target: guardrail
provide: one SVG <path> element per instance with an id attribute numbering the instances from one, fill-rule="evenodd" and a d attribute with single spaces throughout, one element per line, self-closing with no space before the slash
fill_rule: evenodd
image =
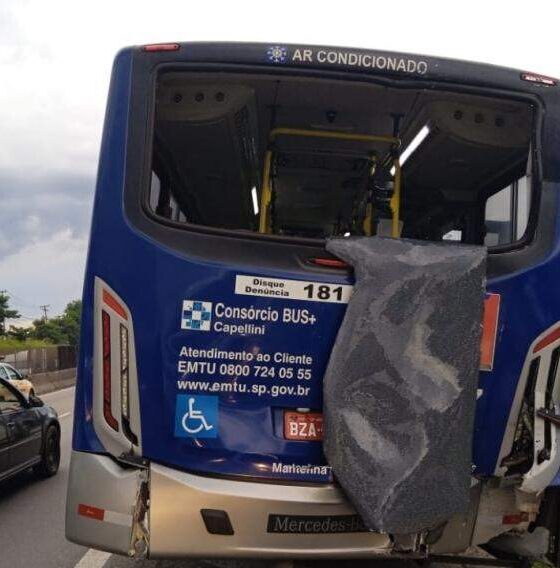
<path id="1" fill-rule="evenodd" d="M 43 373 L 73 368 L 76 367 L 76 348 L 72 346 L 62 345 L 54 346 L 24 349 L 16 352 L 4 354 L 1 358 L 5 363 L 8 363 L 24 374 L 34 375 L 38 373 Z"/>
<path id="2" fill-rule="evenodd" d="M 32 383 L 36 394 L 41 395 L 75 385 L 76 379 L 76 367 L 67 369 L 30 375 L 28 378 Z"/>

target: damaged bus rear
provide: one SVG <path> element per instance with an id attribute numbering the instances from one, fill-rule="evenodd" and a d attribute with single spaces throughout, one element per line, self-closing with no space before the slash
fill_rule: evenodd
<path id="1" fill-rule="evenodd" d="M 123 49 L 115 59 L 105 120 L 84 289 L 82 329 L 66 525 L 68 539 L 87 546 L 138 557 L 362 557 L 458 553 L 473 545 L 485 545 L 490 552 L 557 559 L 560 464 L 559 412 L 560 300 L 556 279 L 560 266 L 557 225 L 560 166 L 557 156 L 559 100 L 557 80 L 528 72 L 430 57 L 331 47 L 251 44 L 170 43 Z"/>

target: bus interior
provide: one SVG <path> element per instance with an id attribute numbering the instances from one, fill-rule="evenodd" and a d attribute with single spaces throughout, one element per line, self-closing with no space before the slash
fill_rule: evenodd
<path id="1" fill-rule="evenodd" d="M 532 198 L 531 155 L 535 109 L 525 101 L 432 87 L 388 86 L 373 82 L 284 75 L 188 71 L 161 72 L 156 81 L 151 184 L 146 204 L 152 214 L 168 222 L 305 239 L 323 239 L 331 236 L 380 235 L 435 241 L 448 240 L 493 247 L 521 242 L 528 233 Z"/>

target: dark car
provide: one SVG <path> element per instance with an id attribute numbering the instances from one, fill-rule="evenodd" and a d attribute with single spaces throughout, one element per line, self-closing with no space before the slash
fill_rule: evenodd
<path id="1" fill-rule="evenodd" d="M 42 402 L 38 397 L 32 395 L 28 399 L 6 380 L 0 378 L 0 481 L 1 481 L 33 466 L 36 473 L 43 477 L 49 477 L 55 475 L 58 470 L 60 458 L 60 427 L 56 411 Z"/>

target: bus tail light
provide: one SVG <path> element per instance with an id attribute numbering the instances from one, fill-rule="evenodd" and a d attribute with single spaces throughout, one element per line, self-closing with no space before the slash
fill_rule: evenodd
<path id="1" fill-rule="evenodd" d="M 129 413 L 129 401 L 128 392 L 129 388 L 128 373 L 128 331 L 124 325 L 120 324 L 120 369 L 121 391 L 121 410 L 123 418 L 128 419 Z"/>
<path id="2" fill-rule="evenodd" d="M 102 353 L 103 361 L 102 365 L 103 371 L 103 414 L 106 422 L 112 429 L 118 432 L 119 428 L 118 423 L 112 413 L 112 394 L 111 349 L 111 334 L 110 330 L 111 324 L 111 318 L 107 312 L 103 309 L 102 314 Z"/>
<path id="3" fill-rule="evenodd" d="M 516 490 L 518 498 L 540 495 L 549 485 L 553 484 L 560 468 L 560 432 L 554 422 L 558 406 L 558 370 L 560 366 L 560 321 L 558 321 L 535 337 L 527 352 L 512 404 L 496 467 L 495 474 L 505 476 L 511 475 L 521 479 L 521 483 Z M 523 502 L 523 510 L 531 512 L 533 504 L 529 502 Z"/>
<path id="4" fill-rule="evenodd" d="M 484 302 L 484 306 L 481 339 L 480 370 L 485 371 L 492 371 L 494 362 L 498 327 L 498 323 L 500 307 L 500 295 L 493 293 L 487 293 Z"/>
<path id="5" fill-rule="evenodd" d="M 132 316 L 124 301 L 101 279 L 95 278 L 95 314 L 93 400 L 93 422 L 96 433 L 107 451 L 116 456 L 134 454 L 141 455 L 139 434 L 140 430 L 140 419 L 139 396 Z"/>
<path id="6" fill-rule="evenodd" d="M 137 445 L 138 441 L 137 437 L 132 431 L 130 425 L 130 395 L 129 372 L 129 335 L 127 327 L 120 323 L 120 374 L 121 396 L 121 410 L 123 431 L 126 436 L 133 444 Z"/>

